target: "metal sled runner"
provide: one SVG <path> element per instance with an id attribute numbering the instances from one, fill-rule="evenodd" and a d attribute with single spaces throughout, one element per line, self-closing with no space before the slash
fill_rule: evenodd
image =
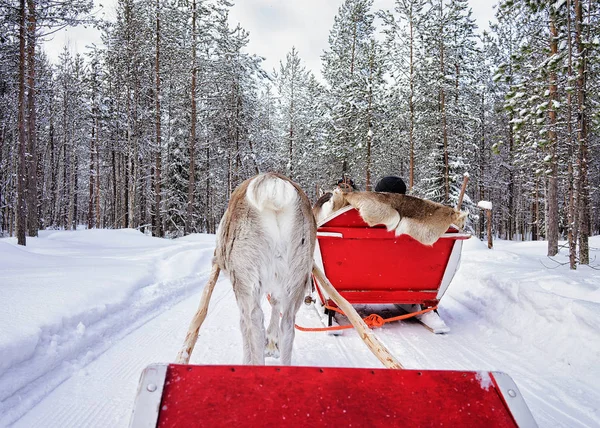
<path id="1" fill-rule="evenodd" d="M 435 307 L 446 291 L 459 265 L 463 241 L 471 236 L 452 228 L 430 247 L 424 245 L 407 235 L 395 236 L 394 232 L 388 232 L 383 225 L 369 227 L 354 208 L 347 206 L 336 212 L 319 226 L 317 234 L 317 247 L 314 258 L 338 292 L 352 304 L 388 304 L 419 305 L 423 308 Z M 315 286 L 322 304 L 331 306 L 333 304 L 316 279 Z"/>

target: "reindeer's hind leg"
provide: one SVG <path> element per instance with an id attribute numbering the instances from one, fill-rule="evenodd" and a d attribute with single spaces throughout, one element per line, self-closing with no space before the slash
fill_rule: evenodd
<path id="1" fill-rule="evenodd" d="M 244 289 L 237 280 L 234 284 L 234 289 L 240 312 L 240 321 L 243 343 L 243 354 L 244 356 L 243 363 L 247 365 L 264 365 L 265 362 L 264 357 L 265 331 L 264 324 L 264 315 L 260 303 L 260 295 L 257 293 L 247 293 L 248 289 Z"/>
<path id="2" fill-rule="evenodd" d="M 281 352 L 281 363 L 284 365 L 291 365 L 293 347 L 293 343 L 295 336 L 295 317 L 304 299 L 304 291 L 306 288 L 307 279 L 305 277 L 300 281 L 295 277 L 294 286 L 288 291 L 290 293 L 282 303 L 282 315 L 280 325 L 280 337 L 279 348 Z"/>
<path id="3" fill-rule="evenodd" d="M 270 298 L 270 303 L 272 308 L 270 322 L 267 331 L 267 335 L 265 351 L 265 356 L 279 358 L 280 354 L 279 348 L 280 336 L 280 305 L 279 298 L 272 294 Z"/>

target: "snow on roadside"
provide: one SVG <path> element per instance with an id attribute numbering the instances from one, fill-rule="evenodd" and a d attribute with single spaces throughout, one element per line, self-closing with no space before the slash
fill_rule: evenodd
<path id="1" fill-rule="evenodd" d="M 0 239 L 0 301 L 9 303 L 0 307 L 0 426 L 19 417 L 63 381 L 107 349 L 118 339 L 175 303 L 186 297 L 203 285 L 202 277 L 209 266 L 214 246 L 214 235 L 194 235 L 184 240 L 172 241 L 148 237 L 135 230 L 120 230 L 88 230 L 73 232 L 43 232 L 39 238 L 29 238 L 27 247 L 16 246 L 13 239 Z"/>
<path id="2" fill-rule="evenodd" d="M 560 363 L 577 371 L 586 371 L 596 379 L 600 379 L 600 324 L 600 272 L 583 265 L 577 271 L 570 271 L 567 265 L 560 265 L 542 255 L 546 252 L 547 242 L 516 242 L 496 241 L 494 250 L 489 251 L 484 243 L 471 238 L 465 245 L 469 268 L 459 270 L 449 291 L 452 297 L 489 322 L 497 325 L 528 345 L 533 352 L 547 352 L 553 363 Z M 600 246 L 600 237 L 593 237 L 589 245 L 596 248 Z M 566 256 L 560 253 L 556 260 L 562 263 Z"/>

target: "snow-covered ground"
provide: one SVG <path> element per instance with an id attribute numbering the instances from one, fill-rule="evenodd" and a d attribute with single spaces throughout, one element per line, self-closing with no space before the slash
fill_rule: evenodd
<path id="1" fill-rule="evenodd" d="M 14 239 L 0 239 L 0 427 L 122 427 L 128 423 L 141 369 L 152 362 L 173 362 L 185 335 L 189 321 L 196 309 L 209 271 L 214 244 L 214 235 L 193 235 L 173 241 L 151 238 L 133 230 L 83 230 L 74 232 L 42 232 L 40 238 L 28 240 L 27 248 L 17 246 Z M 493 251 L 474 238 L 465 243 L 461 267 L 438 310 L 452 332 L 436 336 L 414 321 L 387 324 L 375 333 L 407 368 L 428 369 L 495 370 L 507 372 L 517 384 L 540 427 L 600 427 L 600 272 L 584 266 L 573 272 L 545 257 L 546 242 L 496 242 Z M 197 364 L 240 364 L 242 356 L 237 309 L 229 281 L 222 279 L 217 286 L 191 362 Z M 294 347 L 294 365 L 354 367 L 382 367 L 354 332 L 348 331 L 342 336 L 297 332 Z M 314 307 L 302 306 L 296 323 L 306 326 L 320 326 Z M 592 265 L 600 265 L 600 236 L 591 239 Z M 361 312 L 395 316 L 393 307 L 361 308 Z M 557 261 L 566 262 L 566 250 L 562 249 Z M 268 364 L 277 364 L 279 360 L 269 359 Z"/>

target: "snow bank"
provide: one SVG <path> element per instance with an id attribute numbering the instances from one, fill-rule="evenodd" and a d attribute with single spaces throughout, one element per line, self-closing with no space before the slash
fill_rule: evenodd
<path id="1" fill-rule="evenodd" d="M 0 415 L 11 400 L 23 401 L 22 395 L 15 398 L 14 394 L 52 372 L 59 373 L 58 380 L 68 377 L 73 370 L 99 354 L 111 344 L 113 334 L 132 327 L 138 321 L 170 301 L 178 301 L 203 285 L 197 278 L 208 269 L 214 246 L 214 236 L 193 235 L 184 240 L 169 240 L 153 238 L 131 229 L 118 230 L 88 230 L 67 232 L 43 231 L 38 238 L 28 238 L 27 247 L 17 246 L 15 239 L 0 239 L 0 301 L 9 303 L 0 306 Z M 73 361 L 72 367 L 65 366 L 65 361 Z"/>
<path id="2" fill-rule="evenodd" d="M 478 240 L 471 239 L 465 243 L 463 255 L 463 267 L 457 274 L 448 294 L 454 299 L 504 335 L 508 347 L 525 361 L 544 361 L 550 376 L 558 371 L 576 377 L 581 376 L 581 382 L 597 385 L 600 377 L 600 273 L 586 266 L 581 266 L 575 271 L 568 270 L 568 253 L 563 249 L 554 260 L 543 256 L 547 249 L 547 242 L 510 242 L 498 240 L 494 242 L 495 250 L 490 250 Z M 600 247 L 600 237 L 592 237 L 589 245 L 594 248 Z"/>

